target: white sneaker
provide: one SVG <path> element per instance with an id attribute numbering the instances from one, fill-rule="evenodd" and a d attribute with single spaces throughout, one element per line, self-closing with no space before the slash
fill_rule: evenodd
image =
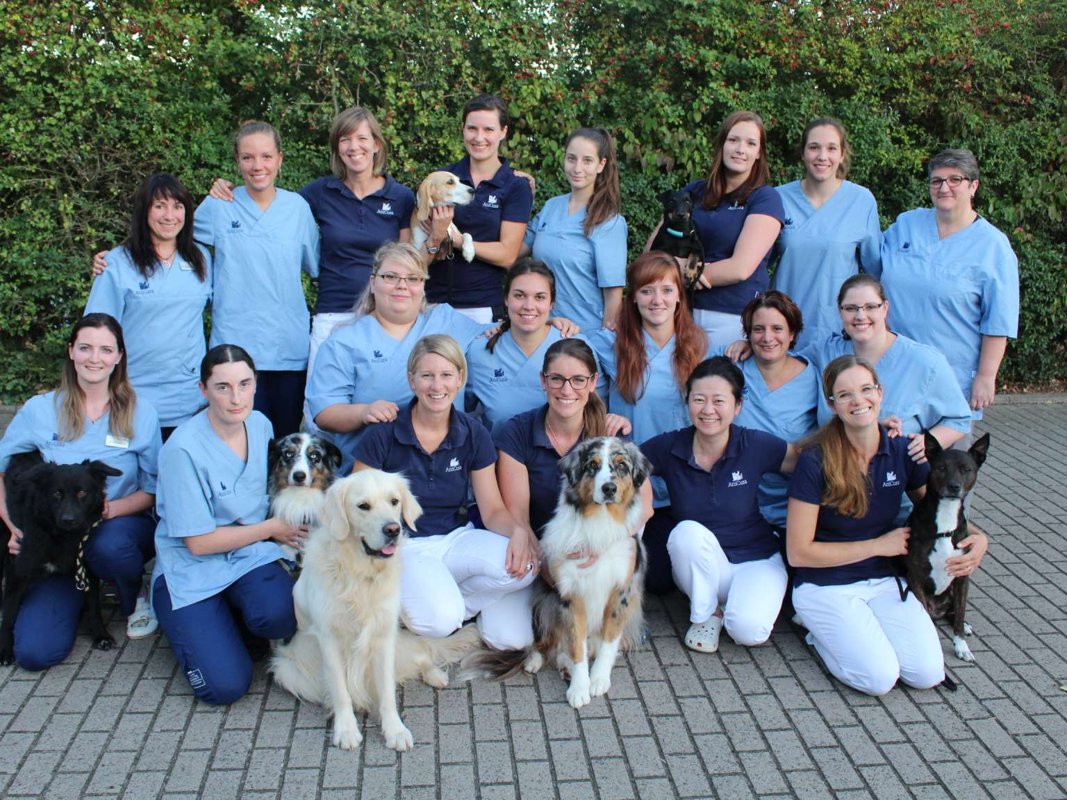
<path id="1" fill-rule="evenodd" d="M 714 615 L 705 622 L 692 624 L 687 633 L 684 640 L 687 647 L 694 650 L 707 653 L 713 653 L 717 651 L 723 623 L 722 617 Z"/>
<path id="2" fill-rule="evenodd" d="M 158 621 L 152 610 L 146 597 L 138 596 L 134 610 L 129 616 L 127 622 L 127 637 L 132 640 L 144 638 L 155 633 L 158 627 Z"/>

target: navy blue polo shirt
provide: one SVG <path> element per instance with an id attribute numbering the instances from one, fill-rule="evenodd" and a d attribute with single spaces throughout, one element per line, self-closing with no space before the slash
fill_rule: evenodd
<path id="1" fill-rule="evenodd" d="M 875 538 L 894 528 L 904 493 L 916 489 L 925 484 L 929 474 L 929 464 L 917 464 L 907 455 L 908 437 L 889 438 L 885 430 L 881 428 L 879 447 L 868 467 L 869 505 L 867 515 L 858 519 L 842 515 L 833 508 L 821 504 L 825 486 L 821 448 L 812 448 L 802 452 L 790 483 L 789 497 L 820 506 L 814 541 L 840 542 L 861 541 Z M 818 568 L 796 568 L 796 584 L 808 582 L 819 585 L 843 585 L 869 579 L 894 575 L 891 559 L 879 556 L 843 566 Z"/>
<path id="2" fill-rule="evenodd" d="M 309 204 L 320 231 L 320 255 L 319 288 L 315 313 L 351 312 L 355 301 L 369 281 L 374 253 L 382 244 L 398 240 L 400 230 L 409 228 L 415 204 L 414 193 L 408 188 L 386 175 L 384 187 L 360 200 L 337 176 L 324 176 L 304 186 L 299 193 Z"/>
<path id="3" fill-rule="evenodd" d="M 737 204 L 730 196 L 725 197 L 715 209 L 703 209 L 702 202 L 706 181 L 702 180 L 689 184 L 684 188 L 694 196 L 693 219 L 704 249 L 704 260 L 709 263 L 731 258 L 747 217 L 753 213 L 769 216 L 782 223 L 785 217 L 781 195 L 772 187 L 766 184 L 754 190 L 743 204 Z M 754 273 L 747 279 L 738 283 L 695 292 L 694 308 L 739 315 L 750 300 L 769 289 L 768 265 L 773 249 L 772 245 L 763 257 Z"/>
<path id="4" fill-rule="evenodd" d="M 406 476 L 423 510 L 414 536 L 445 535 L 466 522 L 461 511 L 466 505 L 472 472 L 493 465 L 497 458 L 490 434 L 477 420 L 455 409 L 451 413 L 448 433 L 439 447 L 431 454 L 423 449 L 412 428 L 411 410 L 416 400 L 412 400 L 392 422 L 368 426 L 355 450 L 356 461 L 387 472 L 401 472 Z"/>
<path id="5" fill-rule="evenodd" d="M 532 193 L 526 180 L 516 176 L 505 158 L 501 158 L 501 166 L 493 176 L 479 184 L 470 205 L 455 206 L 454 223 L 461 232 L 470 234 L 475 242 L 499 242 L 502 222 L 529 223 L 532 210 Z M 426 291 L 429 302 L 447 302 L 458 308 L 473 308 L 503 305 L 503 291 L 504 269 L 476 258 L 468 264 L 463 258 L 460 250 L 456 247 L 452 259 L 433 262 L 430 266 L 430 276 Z M 462 160 L 443 168 L 456 175 L 465 185 L 473 187 L 469 155 Z M 452 285 L 450 294 L 449 287 L 450 268 Z"/>
<path id="6" fill-rule="evenodd" d="M 675 521 L 691 520 L 702 524 L 714 534 L 732 564 L 768 558 L 779 550 L 779 544 L 770 524 L 759 514 L 758 489 L 764 474 L 779 471 L 788 446 L 783 439 L 763 431 L 732 425 L 724 455 L 707 471 L 697 464 L 693 452 L 694 426 L 658 435 L 641 445 L 642 450 L 652 463 L 656 474 L 663 478 L 671 499 L 671 514 Z"/>
<path id="7" fill-rule="evenodd" d="M 529 478 L 529 513 L 531 526 L 539 539 L 542 535 L 544 527 L 552 517 L 558 501 L 561 483 L 561 474 L 558 467 L 560 457 L 548 438 L 545 427 L 547 404 L 537 408 L 518 414 L 505 423 L 495 436 L 496 447 L 527 467 Z"/>

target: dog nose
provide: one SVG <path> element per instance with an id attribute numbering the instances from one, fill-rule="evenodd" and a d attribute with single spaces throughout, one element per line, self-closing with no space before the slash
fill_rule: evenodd
<path id="1" fill-rule="evenodd" d="M 293 481 L 299 484 L 303 484 L 307 476 L 305 472 L 300 471 L 293 474 Z"/>
<path id="2" fill-rule="evenodd" d="M 946 483 L 946 488 L 948 492 L 954 495 L 958 495 L 962 493 L 962 483 L 959 481 L 950 481 Z"/>
<path id="3" fill-rule="evenodd" d="M 615 496 L 617 489 L 616 485 L 612 482 L 607 482 L 602 485 L 601 490 L 602 493 L 605 497 L 612 498 Z"/>
<path id="4" fill-rule="evenodd" d="M 401 529 L 399 523 L 393 522 L 383 525 L 382 531 L 385 536 L 389 538 L 395 538 L 399 536 Z"/>

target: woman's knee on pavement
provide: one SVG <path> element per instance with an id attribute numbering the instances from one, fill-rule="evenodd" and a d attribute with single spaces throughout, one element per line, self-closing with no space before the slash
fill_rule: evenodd
<path id="1" fill-rule="evenodd" d="M 462 598 L 457 591 L 453 597 L 451 592 L 437 598 L 425 598 L 416 603 L 410 603 L 402 609 L 402 621 L 409 630 L 419 635 L 434 638 L 441 638 L 449 635 L 459 629 L 464 622 L 465 608 Z"/>
<path id="2" fill-rule="evenodd" d="M 230 705 L 244 696 L 249 690 L 252 680 L 252 663 L 246 652 L 244 659 L 237 659 L 226 668 L 216 667 L 204 670 L 198 669 L 187 670 L 186 676 L 197 698 L 210 705 Z"/>
<path id="3" fill-rule="evenodd" d="M 744 646 L 755 646 L 764 644 L 769 638 L 773 630 L 774 620 L 758 620 L 741 610 L 734 609 L 728 606 L 724 612 L 724 628 L 736 644 Z"/>

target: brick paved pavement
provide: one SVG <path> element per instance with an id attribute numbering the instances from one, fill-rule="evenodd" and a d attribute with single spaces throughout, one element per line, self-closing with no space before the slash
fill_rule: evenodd
<path id="1" fill-rule="evenodd" d="M 108 653 L 92 651 L 83 635 L 67 662 L 40 675 L 0 667 L 0 797 L 251 798 L 507 798 L 838 797 L 842 798 L 1067 797 L 1067 570 L 1063 527 L 1067 522 L 1067 403 L 997 405 L 982 426 L 995 436 L 973 511 L 994 540 L 971 594 L 974 666 L 957 661 L 945 639 L 947 665 L 962 687 L 957 693 L 896 689 L 881 700 L 859 695 L 827 679 L 790 626 L 782 624 L 767 647 L 742 650 L 725 639 L 718 655 L 689 653 L 679 642 L 688 616 L 681 596 L 650 602 L 651 642 L 616 668 L 610 700 L 599 699 L 577 714 L 566 704 L 562 679 L 550 672 L 501 684 L 478 682 L 437 691 L 415 684 L 404 687 L 401 711 L 416 740 L 415 750 L 400 757 L 383 747 L 377 724 L 365 722 L 365 746 L 355 754 L 329 747 L 325 715 L 272 686 L 260 667 L 250 695 L 227 710 L 195 703 L 162 638 L 130 643 Z M 111 632 L 121 641 L 124 626 L 116 619 Z"/>

